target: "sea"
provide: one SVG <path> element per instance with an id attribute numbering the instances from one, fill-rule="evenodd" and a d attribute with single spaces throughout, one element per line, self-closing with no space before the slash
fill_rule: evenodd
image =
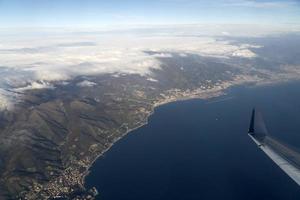
<path id="1" fill-rule="evenodd" d="M 234 87 L 227 90 L 225 95 L 216 98 L 205 100 L 194 99 L 166 104 L 155 109 L 155 113 L 149 119 L 149 123 L 142 127 L 133 131 L 113 145 L 114 146 L 95 162 L 91 168 L 91 172 L 86 178 L 86 187 L 90 188 L 95 186 L 99 192 L 97 199 L 106 200 L 252 200 L 300 200 L 300 187 L 292 180 L 257 147 L 247 134 L 251 112 L 254 107 L 262 112 L 269 134 L 296 149 L 300 149 L 300 81 L 264 86 L 254 86 L 246 85 Z"/>

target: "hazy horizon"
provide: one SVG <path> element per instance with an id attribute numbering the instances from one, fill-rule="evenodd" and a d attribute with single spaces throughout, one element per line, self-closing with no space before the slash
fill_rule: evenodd
<path id="1" fill-rule="evenodd" d="M 229 24 L 300 24 L 300 2 L 296 0 L 220 0 L 214 1 L 200 0 L 158 0 L 148 1 L 128 0 L 122 1 L 114 0 L 107 2 L 92 0 L 85 1 L 73 0 L 56 0 L 48 1 L 26 0 L 0 0 L 0 27 L 83 27 L 116 26 L 120 25 L 124 26 L 131 25 L 149 25 L 158 24 L 162 25 L 171 24 L 202 24 L 200 23 L 211 24 L 220 23 Z"/>

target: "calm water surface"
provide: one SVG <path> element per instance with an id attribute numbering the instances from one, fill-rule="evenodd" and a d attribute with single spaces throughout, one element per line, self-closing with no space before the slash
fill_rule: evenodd
<path id="1" fill-rule="evenodd" d="M 247 131 L 250 117 L 251 109 L 255 106 L 261 110 L 264 116 L 268 130 L 274 136 L 300 149 L 300 82 L 279 85 L 256 88 L 237 87 L 230 90 L 228 95 L 210 100 L 191 100 L 164 105 L 156 109 L 155 114 L 150 117 L 149 124 L 132 132 L 114 145 L 103 157 L 97 160 L 91 169 L 91 173 L 86 180 L 87 187 L 96 186 L 100 193 L 98 199 L 107 200 L 190 200 L 194 199 L 209 200 L 252 200 L 256 199 L 271 200 L 300 200 L 300 188 L 264 154 L 256 146 L 247 135 Z"/>

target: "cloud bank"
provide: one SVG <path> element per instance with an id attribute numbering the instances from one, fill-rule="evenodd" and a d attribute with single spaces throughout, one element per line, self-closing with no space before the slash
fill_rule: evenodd
<path id="1" fill-rule="evenodd" d="M 191 35 L 188 27 L 182 27 L 180 32 L 172 33 L 168 34 L 164 31 L 157 31 L 146 34 L 145 31 L 126 32 L 126 34 L 120 34 L 120 32 L 115 32 L 79 31 L 75 32 L 69 31 L 64 32 L 60 31 L 30 33 L 26 32 L 18 34 L 0 34 L 0 103 L 0 108 L 5 109 L 13 99 L 11 93 L 6 91 L 20 91 L 24 92 L 31 89 L 52 88 L 51 83 L 55 81 L 62 81 L 71 79 L 77 76 L 88 75 L 94 75 L 106 73 L 117 74 L 138 74 L 142 76 L 151 77 L 151 68 L 160 69 L 160 63 L 157 58 L 173 56 L 169 52 L 174 52 L 184 55 L 191 53 L 204 56 L 228 58 L 235 57 L 241 57 L 250 59 L 257 56 L 250 49 L 259 47 L 246 44 L 234 45 L 227 41 L 219 40 L 212 36 L 203 36 Z M 152 55 L 145 53 L 147 51 L 154 51 L 159 53 Z M 79 86 L 91 86 L 89 82 L 84 82 Z M 220 35 L 225 32 L 220 30 Z"/>

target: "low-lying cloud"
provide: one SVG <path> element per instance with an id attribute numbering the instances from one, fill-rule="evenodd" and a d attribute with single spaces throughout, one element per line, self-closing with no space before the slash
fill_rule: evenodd
<path id="1" fill-rule="evenodd" d="M 257 47 L 245 44 L 238 45 L 232 44 L 230 42 L 218 40 L 212 37 L 181 35 L 168 36 L 164 35 L 130 34 L 101 34 L 96 32 L 92 33 L 78 33 L 61 34 L 56 33 L 43 35 L 44 34 L 9 36 L 1 35 L 0 52 L 0 108 L 5 108 L 11 100 L 7 97 L 11 96 L 7 89 L 18 91 L 23 91 L 48 87 L 52 87 L 50 82 L 68 80 L 80 75 L 94 75 L 106 73 L 137 74 L 144 76 L 151 77 L 151 68 L 160 69 L 160 63 L 158 58 L 165 57 L 173 57 L 169 52 L 174 52 L 184 55 L 191 53 L 204 56 L 230 58 L 235 57 L 252 58 L 258 56 L 250 50 Z M 147 51 L 154 51 L 159 53 L 153 54 L 148 54 Z M 92 86 L 85 82 L 81 86 Z"/>

